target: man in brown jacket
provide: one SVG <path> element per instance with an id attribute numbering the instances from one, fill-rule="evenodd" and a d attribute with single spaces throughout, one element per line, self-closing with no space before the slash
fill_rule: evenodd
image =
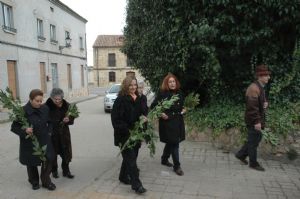
<path id="1" fill-rule="evenodd" d="M 267 99 L 266 99 L 264 87 L 268 82 L 270 78 L 270 73 L 266 65 L 258 65 L 256 68 L 256 74 L 257 80 L 251 84 L 247 89 L 246 94 L 246 102 L 245 121 L 248 131 L 248 137 L 247 141 L 237 154 L 235 156 L 244 164 L 247 166 L 248 162 L 245 157 L 249 156 L 249 167 L 259 171 L 263 171 L 265 170 L 257 161 L 257 148 L 262 138 L 262 134 L 261 130 L 265 128 L 265 112 L 268 105 Z"/>

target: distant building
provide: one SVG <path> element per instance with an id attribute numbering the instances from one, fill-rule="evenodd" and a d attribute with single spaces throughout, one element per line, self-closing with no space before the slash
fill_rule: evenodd
<path id="1" fill-rule="evenodd" d="M 64 90 L 66 97 L 71 96 L 86 95 L 88 82 L 87 78 L 86 33 L 86 26 L 87 20 L 79 15 L 67 6 L 58 0 L 0 0 L 0 89 L 4 89 L 8 86 L 13 92 L 14 96 L 19 98 L 23 101 L 27 101 L 30 89 L 38 88 L 44 91 L 47 96 L 53 87 L 59 87 Z"/>
<path id="2" fill-rule="evenodd" d="M 120 49 L 123 45 L 124 37 L 123 35 L 99 35 L 94 43 L 93 47 L 94 55 L 94 78 L 96 86 L 105 87 L 110 85 L 114 83 L 121 83 L 127 75 L 132 75 L 139 79 L 143 79 L 139 72 L 137 70 L 133 69 L 131 65 L 129 60 L 125 54 L 120 51 Z"/>
<path id="3" fill-rule="evenodd" d="M 88 79 L 87 77 L 88 81 L 88 85 L 94 86 L 94 67 L 92 66 L 88 66 L 87 71 L 88 69 L 88 77 L 87 75 Z"/>

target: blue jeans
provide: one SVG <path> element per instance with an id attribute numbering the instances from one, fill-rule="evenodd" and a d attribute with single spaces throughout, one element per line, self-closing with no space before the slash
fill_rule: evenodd
<path id="1" fill-rule="evenodd" d="M 179 143 L 171 144 L 173 143 L 166 143 L 165 145 L 161 159 L 162 162 L 167 161 L 171 154 L 172 156 L 173 162 L 174 166 L 173 166 L 175 170 L 179 168 L 180 167 L 179 156 Z"/>

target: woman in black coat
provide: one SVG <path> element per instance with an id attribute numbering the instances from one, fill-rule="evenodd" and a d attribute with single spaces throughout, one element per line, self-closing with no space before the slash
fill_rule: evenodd
<path id="1" fill-rule="evenodd" d="M 130 130 L 133 129 L 135 122 L 139 120 L 140 116 L 142 116 L 142 108 L 141 99 L 137 92 L 137 81 L 134 77 L 128 76 L 122 81 L 121 89 L 114 103 L 111 114 L 111 119 L 114 130 L 114 142 L 115 146 L 122 147 L 128 139 L 130 135 Z M 131 149 L 126 149 L 121 152 L 123 159 L 121 169 L 120 168 L 119 180 L 125 184 L 131 184 L 131 187 L 136 193 L 141 194 L 147 191 L 142 185 L 142 183 L 139 178 L 139 174 L 136 161 L 137 161 L 136 151 L 140 145 L 139 143 Z"/>
<path id="2" fill-rule="evenodd" d="M 138 93 L 141 99 L 142 107 L 142 113 L 145 117 L 146 116 L 148 115 L 148 111 L 147 98 L 145 94 L 144 96 L 144 83 L 143 81 L 139 81 L 138 84 Z"/>
<path id="3" fill-rule="evenodd" d="M 50 97 L 47 101 L 46 104 L 49 108 L 50 119 L 53 125 L 52 142 L 54 149 L 55 153 L 52 170 L 52 176 L 55 178 L 59 178 L 58 171 L 57 155 L 60 155 L 62 160 L 61 166 L 63 171 L 63 176 L 71 179 L 75 176 L 70 172 L 69 165 L 70 161 L 71 163 L 72 155 L 72 151 L 71 136 L 69 128 L 69 125 L 73 125 L 75 118 L 66 116 L 66 112 L 67 112 L 70 105 L 67 101 L 63 99 L 64 97 L 64 93 L 62 89 L 58 88 L 53 88 L 51 92 Z"/>
<path id="4" fill-rule="evenodd" d="M 52 129 L 50 121 L 49 123 L 48 111 L 49 113 L 48 106 L 42 105 L 43 97 L 43 93 L 40 89 L 35 89 L 30 92 L 29 96 L 30 100 L 23 108 L 25 113 L 25 116 L 32 127 L 30 128 L 23 129 L 21 124 L 17 121 L 13 121 L 11 128 L 11 131 L 18 135 L 20 139 L 20 155 L 19 157 L 20 163 L 27 166 L 28 180 L 32 185 L 32 189 L 35 190 L 40 188 L 39 183 L 39 175 L 37 166 L 40 166 L 42 163 L 41 172 L 41 178 L 42 186 L 50 190 L 53 190 L 57 187 L 51 182 L 50 175 L 52 166 L 51 163 L 53 159 L 54 155 L 53 148 L 51 142 L 51 131 Z M 36 136 L 41 147 L 42 146 L 47 145 L 46 152 L 46 159 L 47 159 L 45 163 L 42 162 L 39 157 L 32 154 L 34 153 L 32 141 L 30 138 L 26 139 L 26 135 L 31 135 L 33 134 Z"/>
<path id="5" fill-rule="evenodd" d="M 170 99 L 174 95 L 179 95 L 179 100 L 173 104 L 170 108 L 163 113 L 162 114 L 159 120 L 159 131 L 160 141 L 166 143 L 161 158 L 161 164 L 169 167 L 173 167 L 174 170 L 177 175 L 185 175 L 180 166 L 179 155 L 179 143 L 185 139 L 185 127 L 183 117 L 183 115 L 186 111 L 183 106 L 184 100 L 183 95 L 179 92 L 180 84 L 176 77 L 172 74 L 168 74 L 164 79 L 159 93 L 151 105 L 151 109 L 155 106 L 161 101 L 165 99 Z M 172 154 L 173 164 L 167 160 Z"/>

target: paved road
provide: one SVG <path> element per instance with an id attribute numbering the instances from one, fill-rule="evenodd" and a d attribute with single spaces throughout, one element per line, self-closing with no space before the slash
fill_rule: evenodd
<path id="1" fill-rule="evenodd" d="M 300 167 L 269 160 L 260 160 L 266 168 L 266 172 L 258 172 L 240 164 L 232 154 L 226 154 L 211 147 L 209 143 L 190 142 L 186 141 L 181 144 L 180 149 L 182 165 L 185 175 L 179 177 L 170 169 L 159 164 L 162 143 L 157 143 L 157 153 L 154 158 L 150 158 L 146 147 L 142 145 L 138 161 L 138 165 L 141 171 L 141 179 L 148 191 L 145 195 L 139 196 L 130 190 L 130 186 L 118 183 L 118 175 L 121 159 L 117 157 L 118 151 L 113 145 L 113 132 L 110 120 L 110 114 L 103 113 L 103 96 L 95 99 L 78 104 L 81 114 L 71 128 L 73 148 L 73 160 L 71 164 L 71 170 L 76 176 L 72 180 L 61 177 L 53 180 L 58 189 L 52 192 L 42 188 L 33 192 L 26 178 L 26 168 L 18 163 L 18 139 L 14 134 L 9 132 L 10 123 L 0 124 L 0 159 L 0 199 L 41 199 L 103 199 L 135 198 L 164 199 L 209 199 L 213 198 L 228 199 L 264 199 L 279 198 L 300 199 Z"/>

